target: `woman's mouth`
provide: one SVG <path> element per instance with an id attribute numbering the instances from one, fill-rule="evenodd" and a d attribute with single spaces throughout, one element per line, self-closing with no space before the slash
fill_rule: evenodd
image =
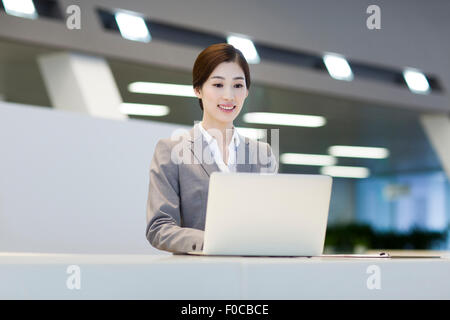
<path id="1" fill-rule="evenodd" d="M 236 105 L 217 105 L 220 110 L 224 112 L 229 113 L 233 112 L 233 111 L 236 107 Z"/>

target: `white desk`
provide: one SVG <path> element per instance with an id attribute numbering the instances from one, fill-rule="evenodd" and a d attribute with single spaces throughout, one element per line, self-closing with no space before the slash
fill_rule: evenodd
<path id="1" fill-rule="evenodd" d="M 450 259 L 364 259 L 298 258 L 202 257 L 191 256 L 101 255 L 0 253 L 0 299 L 198 299 L 377 299 L 450 299 Z M 75 275 L 66 273 L 69 265 L 77 265 L 80 269 L 80 289 L 69 289 L 66 283 L 68 278 Z M 378 270 L 380 289 L 369 289 L 367 284 L 368 278 L 376 275 L 367 272 L 369 265 Z"/>

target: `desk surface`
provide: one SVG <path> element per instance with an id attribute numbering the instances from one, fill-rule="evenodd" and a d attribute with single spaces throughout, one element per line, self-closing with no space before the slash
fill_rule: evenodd
<path id="1" fill-rule="evenodd" d="M 123 255 L 0 253 L 0 299 L 218 299 L 400 299 L 450 299 L 450 258 L 447 254 L 442 259 L 425 258 L 417 259 L 361 258 L 357 259 L 335 258 L 324 258 L 222 257 L 209 257 L 178 255 Z M 70 285 L 69 282 L 79 284 L 79 288 Z"/>

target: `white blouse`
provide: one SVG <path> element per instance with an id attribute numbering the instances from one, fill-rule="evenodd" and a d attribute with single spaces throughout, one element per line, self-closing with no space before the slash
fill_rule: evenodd
<path id="1" fill-rule="evenodd" d="M 221 151 L 218 146 L 216 139 L 209 134 L 202 126 L 199 121 L 198 125 L 201 132 L 207 142 L 214 159 L 219 168 L 223 172 L 236 172 L 236 162 L 237 148 L 240 144 L 240 140 L 235 127 L 233 127 L 233 134 L 232 138 L 228 147 L 228 152 L 229 154 L 227 164 L 224 163 L 223 158 Z"/>

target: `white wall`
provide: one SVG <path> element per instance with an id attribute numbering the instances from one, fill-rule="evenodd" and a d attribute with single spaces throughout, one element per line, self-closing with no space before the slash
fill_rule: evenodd
<path id="1" fill-rule="evenodd" d="M 162 137 L 168 137 L 177 126 L 162 123 L 134 120 L 122 121 L 101 119 L 78 113 L 0 102 L 0 251 L 88 253 L 147 253 L 152 254 L 161 252 L 151 247 L 145 236 L 149 166 L 157 140 Z"/>

